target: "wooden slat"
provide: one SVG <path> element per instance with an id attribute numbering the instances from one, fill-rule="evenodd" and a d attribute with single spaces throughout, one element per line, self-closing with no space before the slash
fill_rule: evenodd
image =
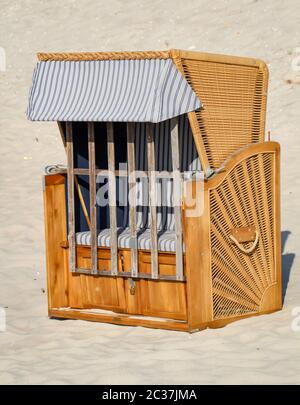
<path id="1" fill-rule="evenodd" d="M 194 216 L 190 215 L 185 216 L 184 221 L 185 230 L 184 234 L 186 266 L 187 292 L 187 301 L 189 330 L 193 330 L 198 329 L 202 324 L 207 324 L 213 320 L 212 293 L 212 283 L 211 260 L 210 254 L 211 250 L 210 241 L 210 223 L 209 208 L 210 206 L 209 195 L 206 191 L 203 196 L 202 189 L 201 180 L 186 181 L 185 200 L 185 206 L 186 210 L 191 210 L 191 196 L 197 203 L 203 199 L 204 207 L 203 214 Z"/>
<path id="2" fill-rule="evenodd" d="M 135 164 L 135 147 L 134 140 L 135 136 L 134 132 L 135 128 L 133 123 L 127 123 L 127 143 L 128 163 L 128 167 L 129 199 L 129 209 L 130 227 L 131 245 L 130 243 L 131 251 L 131 276 L 136 277 L 138 273 L 138 262 L 137 239 L 136 212 L 136 187 Z"/>
<path id="3" fill-rule="evenodd" d="M 91 243 L 91 270 L 92 274 L 97 274 L 97 266 L 98 262 L 97 257 L 97 231 L 96 208 L 96 182 L 95 165 L 96 167 L 95 158 L 95 136 L 94 123 L 89 121 L 88 126 L 88 143 L 89 165 L 89 183 L 90 205 L 90 221 Z"/>
<path id="4" fill-rule="evenodd" d="M 156 188 L 155 165 L 155 156 L 154 133 L 154 126 L 150 123 L 146 123 L 147 139 L 147 152 L 148 162 L 149 184 L 149 198 L 150 220 L 151 244 L 151 268 L 152 278 L 157 279 L 158 277 L 158 249 L 157 234 L 157 230 L 156 193 Z"/>
<path id="5" fill-rule="evenodd" d="M 183 255 L 182 232 L 182 220 L 181 197 L 181 185 L 180 164 L 179 151 L 178 128 L 178 119 L 174 117 L 171 121 L 171 151 L 172 157 L 173 177 L 174 213 L 175 225 L 176 259 L 176 274 L 177 280 L 183 280 Z"/>
<path id="6" fill-rule="evenodd" d="M 174 176 L 173 175 L 172 171 L 155 171 L 155 174 L 156 178 L 171 178 Z M 79 168 L 75 168 L 74 170 L 74 174 L 79 175 L 88 175 L 89 173 L 89 169 Z M 136 170 L 135 173 L 135 177 L 138 178 L 143 178 L 141 177 L 147 178 L 148 176 L 148 172 L 140 170 Z M 115 175 L 121 177 L 126 177 L 129 175 L 128 174 L 127 170 L 115 170 Z M 103 176 L 108 176 L 109 171 L 105 169 L 96 169 L 96 175 Z"/>
<path id="7" fill-rule="evenodd" d="M 159 280 L 173 281 L 177 282 L 178 281 L 176 276 L 174 275 L 160 275 L 156 278 Z M 153 278 L 152 274 L 146 273 L 141 273 L 141 272 L 134 278 L 137 279 L 151 279 Z M 102 276 L 107 276 L 111 277 L 111 273 L 110 270 L 97 270 L 97 274 L 96 272 L 95 275 Z M 119 272 L 117 277 L 128 278 L 132 278 L 131 272 Z M 76 272 L 80 274 L 90 274 L 90 270 L 83 268 L 78 268 L 77 267 Z M 186 282 L 185 278 L 179 281 Z"/>
<path id="8" fill-rule="evenodd" d="M 66 122 L 66 138 L 67 160 L 67 165 L 68 187 L 67 193 L 68 197 L 68 229 L 69 251 L 70 271 L 75 273 L 76 267 L 76 261 L 75 238 L 75 226 L 74 203 L 74 167 L 73 144 L 72 122 Z"/>
<path id="9" fill-rule="evenodd" d="M 111 250 L 111 271 L 112 275 L 118 275 L 118 262 L 117 231 L 117 226 L 116 203 L 116 186 L 115 163 L 115 149 L 114 140 L 113 123 L 109 122 L 107 124 L 107 137 L 108 159 L 108 166 L 109 174 L 108 172 L 109 190 L 108 189 L 109 197 L 109 202 L 110 224 L 111 236 L 110 240 Z"/>
<path id="10" fill-rule="evenodd" d="M 146 317 L 130 316 L 126 314 L 116 313 L 115 315 L 96 312 L 93 313 L 92 310 L 63 309 L 51 309 L 48 316 L 58 318 L 77 319 L 110 323 L 114 324 L 118 324 L 130 326 L 141 326 L 155 328 L 175 330 L 182 331 L 188 331 L 188 325 L 186 321 L 178 320 L 172 320 L 160 318 L 157 320 L 152 317 Z"/>

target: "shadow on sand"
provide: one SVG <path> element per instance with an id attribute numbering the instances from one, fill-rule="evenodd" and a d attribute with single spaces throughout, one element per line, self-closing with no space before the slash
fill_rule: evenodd
<path id="1" fill-rule="evenodd" d="M 295 257 L 295 253 L 284 253 L 285 249 L 285 246 L 288 238 L 291 233 L 290 231 L 282 231 L 281 234 L 282 248 L 281 253 L 282 251 L 282 294 L 283 302 L 284 302 L 286 294 L 287 288 L 289 282 L 291 270 Z"/>

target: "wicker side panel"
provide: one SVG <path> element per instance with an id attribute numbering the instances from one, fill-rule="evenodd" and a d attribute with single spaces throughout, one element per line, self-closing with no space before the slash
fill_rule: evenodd
<path id="1" fill-rule="evenodd" d="M 195 112 L 210 166 L 215 169 L 219 167 L 231 153 L 246 145 L 264 141 L 264 136 L 266 97 L 267 73 L 263 66 L 253 64 L 253 65 L 240 64 L 236 61 L 231 63 L 203 59 L 181 58 L 182 66 L 186 79 L 203 103 L 203 108 Z"/>
<path id="2" fill-rule="evenodd" d="M 211 224 L 210 236 L 211 240 L 211 255 L 213 298 L 213 309 L 214 319 L 223 319 L 229 317 L 258 312 L 261 304 L 264 292 L 276 282 L 275 265 L 274 236 L 275 221 L 274 214 L 275 175 L 275 153 L 259 153 L 241 162 L 231 171 L 217 188 L 210 190 Z M 259 234 L 259 241 L 255 250 L 249 254 L 245 254 L 231 242 L 229 236 L 232 229 L 253 225 Z M 254 242 L 247 242 L 243 246 L 248 249 Z"/>

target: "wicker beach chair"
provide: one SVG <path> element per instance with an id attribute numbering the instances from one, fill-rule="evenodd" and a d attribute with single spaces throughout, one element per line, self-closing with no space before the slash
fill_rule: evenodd
<path id="1" fill-rule="evenodd" d="M 67 156 L 67 167 L 48 168 L 44 180 L 44 195 L 49 316 L 53 318 L 67 318 L 188 331 L 220 326 L 245 317 L 272 312 L 281 308 L 280 204 L 279 197 L 279 144 L 265 140 L 265 124 L 268 72 L 264 62 L 254 59 L 175 50 L 156 52 L 38 54 L 39 61 L 34 73 L 27 114 L 29 119 L 35 121 L 57 121 Z"/>

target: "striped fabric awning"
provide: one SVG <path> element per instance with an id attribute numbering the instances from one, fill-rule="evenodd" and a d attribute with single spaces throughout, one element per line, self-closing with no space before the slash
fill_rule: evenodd
<path id="1" fill-rule="evenodd" d="M 34 73 L 27 114 L 28 119 L 35 121 L 104 121 L 127 122 L 160 122 L 200 108 L 202 104 L 186 80 L 176 67 L 171 59 L 149 59 L 147 60 L 105 60 L 83 61 L 43 61 L 38 63 Z"/>

